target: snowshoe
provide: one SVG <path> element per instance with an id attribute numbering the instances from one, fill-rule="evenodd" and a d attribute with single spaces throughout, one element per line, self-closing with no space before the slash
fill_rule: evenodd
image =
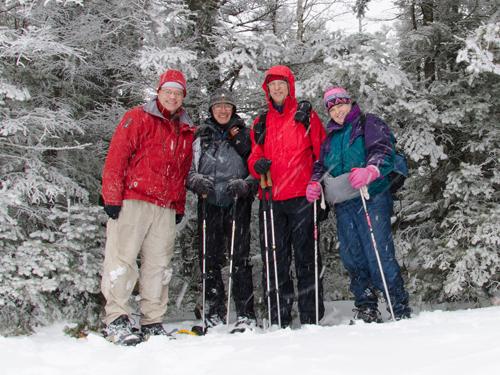
<path id="1" fill-rule="evenodd" d="M 356 323 L 356 321 L 360 321 L 360 320 L 366 323 L 382 323 L 383 321 L 381 317 L 381 315 L 378 309 L 370 307 L 364 306 L 361 307 L 353 309 L 353 311 L 355 314 L 353 320 L 350 321 L 350 325 L 352 325 Z"/>
<path id="2" fill-rule="evenodd" d="M 210 316 L 205 318 L 205 327 L 198 325 L 193 326 L 191 330 L 194 333 L 199 336 L 202 336 L 206 334 L 208 329 L 219 327 L 225 324 L 225 323 L 224 319 L 220 318 L 218 314 L 214 314 Z"/>
<path id="3" fill-rule="evenodd" d="M 148 340 L 151 336 L 165 336 L 169 338 L 170 339 L 174 339 L 176 338 L 166 331 L 161 323 L 152 323 L 154 324 L 142 325 L 141 328 L 141 332 L 144 341 Z"/>
<path id="4" fill-rule="evenodd" d="M 225 319 L 221 318 L 218 314 L 213 314 L 210 316 L 205 318 L 205 327 L 209 328 L 213 328 L 224 325 L 225 323 Z"/>
<path id="5" fill-rule="evenodd" d="M 405 319 L 411 319 L 411 310 L 408 306 L 403 312 L 399 313 L 395 313 L 395 320 L 397 321 Z"/>
<path id="6" fill-rule="evenodd" d="M 134 329 L 127 315 L 122 315 L 116 319 L 103 329 L 103 335 L 105 339 L 117 345 L 130 346 L 134 346 L 142 342 L 143 339 L 141 334 L 138 330 L 134 330 Z"/>
<path id="7" fill-rule="evenodd" d="M 233 329 L 229 332 L 232 334 L 237 333 L 242 333 L 246 331 L 254 331 L 257 325 L 255 319 L 246 317 L 245 316 L 241 316 L 239 317 L 238 317 Z"/>

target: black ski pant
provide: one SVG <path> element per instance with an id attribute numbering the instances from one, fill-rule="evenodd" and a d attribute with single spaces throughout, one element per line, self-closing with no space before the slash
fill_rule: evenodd
<path id="1" fill-rule="evenodd" d="M 292 318 L 291 313 L 294 300 L 294 287 L 291 272 L 292 253 L 294 258 L 297 282 L 298 300 L 298 306 L 301 324 L 315 324 L 316 320 L 315 295 L 315 276 L 313 218 L 313 206 L 303 197 L 286 200 L 272 202 L 276 246 L 277 269 L 280 300 L 280 307 L 282 327 L 290 326 Z M 270 215 L 267 211 L 267 223 L 269 258 L 271 313 L 272 324 L 278 324 L 277 311 L 274 264 L 272 249 L 272 239 Z M 264 207 L 262 200 L 259 207 L 260 219 L 259 223 L 260 231 L 260 239 L 263 263 L 263 281 L 264 295 L 267 295 L 266 258 L 266 250 L 264 239 L 263 213 Z M 318 279 L 318 294 L 319 320 L 324 316 L 323 291 L 321 279 Z M 321 258 L 318 247 L 318 276 L 322 267 Z M 267 304 L 267 296 L 264 302 Z"/>
<path id="2" fill-rule="evenodd" d="M 206 248 L 205 263 L 206 273 L 206 299 L 208 307 L 208 316 L 216 314 L 225 321 L 227 299 L 225 295 L 224 283 L 222 279 L 221 270 L 228 262 L 231 244 L 233 205 L 226 207 L 220 207 L 206 202 Z M 232 293 L 237 315 L 251 318 L 255 318 L 252 274 L 252 265 L 249 257 L 250 249 L 250 225 L 252 198 L 238 199 L 236 205 L 236 225 L 233 258 L 232 287 Z M 199 250 L 200 269 L 203 270 L 202 257 L 202 223 L 204 211 L 203 199 L 199 198 L 198 203 L 198 223 L 200 243 Z"/>

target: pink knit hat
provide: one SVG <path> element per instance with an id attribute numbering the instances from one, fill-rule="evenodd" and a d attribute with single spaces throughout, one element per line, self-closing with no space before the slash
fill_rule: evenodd
<path id="1" fill-rule="evenodd" d="M 340 87 L 331 87 L 325 90 L 324 97 L 324 102 L 325 106 L 328 111 L 334 106 L 338 104 L 348 104 L 352 102 L 352 100 L 348 92 L 344 88 Z"/>

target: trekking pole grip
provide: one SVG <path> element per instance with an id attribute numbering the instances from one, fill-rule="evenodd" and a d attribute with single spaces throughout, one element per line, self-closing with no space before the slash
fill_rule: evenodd
<path id="1" fill-rule="evenodd" d="M 267 186 L 266 181 L 266 177 L 263 173 L 260 177 L 260 186 L 262 190 L 266 189 Z"/>
<path id="2" fill-rule="evenodd" d="M 272 187 L 273 183 L 272 184 L 271 174 L 269 170 L 266 174 L 267 184 L 268 187 Z"/>

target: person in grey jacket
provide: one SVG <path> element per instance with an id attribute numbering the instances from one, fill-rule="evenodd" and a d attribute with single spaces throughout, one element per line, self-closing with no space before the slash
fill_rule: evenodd
<path id="1" fill-rule="evenodd" d="M 208 306 L 204 319 L 207 327 L 212 327 L 226 322 L 226 305 L 224 285 L 220 271 L 226 262 L 226 255 L 230 252 L 233 214 L 235 215 L 236 228 L 235 233 L 232 276 L 233 282 L 232 292 L 237 314 L 236 326 L 243 329 L 255 326 L 255 319 L 252 274 L 252 268 L 249 257 L 250 247 L 250 228 L 251 208 L 257 188 L 258 181 L 248 174 L 247 159 L 251 150 L 251 143 L 248 129 L 241 118 L 236 113 L 236 105 L 230 90 L 218 89 L 211 96 L 209 102 L 210 116 L 198 130 L 193 147 L 193 162 L 187 181 L 188 188 L 198 195 L 198 226 L 201 240 L 203 215 L 206 219 L 206 253 L 205 257 L 206 281 L 206 298 Z M 200 268 L 202 268 L 202 256 L 200 247 Z"/>

